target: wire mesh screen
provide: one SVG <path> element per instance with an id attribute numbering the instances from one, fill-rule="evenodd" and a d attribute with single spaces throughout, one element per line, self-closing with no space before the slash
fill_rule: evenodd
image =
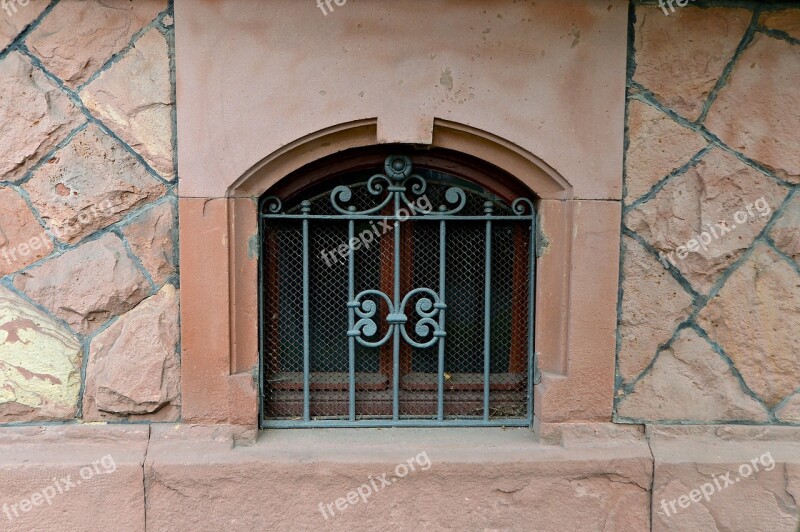
<path id="1" fill-rule="evenodd" d="M 433 170 L 420 169 L 412 173 L 408 157 L 387 157 L 384 174 L 354 174 L 338 181 L 346 183 L 282 205 L 276 197 L 264 198 L 261 209 L 261 341 L 263 416 L 266 426 L 325 425 L 336 426 L 426 424 L 528 424 L 532 418 L 533 338 L 533 245 L 535 214 L 530 200 L 518 200 L 510 205 L 475 185 Z"/>

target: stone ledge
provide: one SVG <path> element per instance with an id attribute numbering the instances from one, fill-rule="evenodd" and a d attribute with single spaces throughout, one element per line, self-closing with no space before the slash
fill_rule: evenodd
<path id="1" fill-rule="evenodd" d="M 615 441 L 607 438 L 609 431 L 575 430 L 577 437 L 564 436 L 565 446 L 541 444 L 534 433 L 525 429 L 337 429 L 264 431 L 252 445 L 231 447 L 231 440 L 223 435 L 209 435 L 204 439 L 185 439 L 182 433 L 200 428 L 154 427 L 146 464 L 148 525 L 156 529 L 315 529 L 330 525 L 333 529 L 370 530 L 377 526 L 401 529 L 523 529 L 554 530 L 570 524 L 578 529 L 647 529 L 652 465 L 650 452 L 643 435 L 622 427 L 628 437 Z M 413 458 L 417 469 L 368 496 L 352 504 L 341 502 L 353 491 L 387 474 L 387 480 L 402 472 L 395 468 Z M 321 512 L 320 504 L 334 507 L 335 517 Z M 337 498 L 344 510 L 335 509 Z"/>
<path id="2" fill-rule="evenodd" d="M 731 425 L 701 426 L 648 426 L 647 432 L 654 459 L 654 471 L 652 516 L 653 530 L 762 530 L 795 532 L 798 526 L 800 491 L 800 427 Z M 704 486 L 709 495 L 696 502 L 690 499 L 693 489 L 697 500 Z M 685 497 L 681 506 L 678 497 Z"/>
<path id="3" fill-rule="evenodd" d="M 60 530 L 141 530 L 145 529 L 143 466 L 149 439 L 149 427 L 145 425 L 133 426 L 115 425 L 59 425 L 42 427 L 8 427 L 0 429 L 0 530 L 46 530 L 56 528 Z"/>
<path id="4" fill-rule="evenodd" d="M 538 425 L 537 433 L 522 429 L 351 429 L 256 431 L 243 427 L 170 424 L 136 425 L 81 424 L 0 428 L 0 505 L 7 504 L 13 520 L 0 508 L 0 528 L 14 531 L 49 528 L 145 530 L 145 524 L 155 530 L 260 529 L 374 529 L 377 525 L 400 529 L 564 529 L 647 530 L 651 519 L 651 484 L 653 530 L 796 530 L 800 492 L 800 428 L 749 426 L 648 426 L 645 434 L 641 427 L 598 423 L 592 424 Z M 765 460 L 759 472 L 669 516 L 663 515 L 660 500 L 673 500 L 760 457 L 769 452 L 775 467 Z M 63 490 L 24 513 L 20 503 L 59 485 Z M 345 498 L 373 480 L 379 488 L 350 504 Z M 398 464 L 415 463 L 415 471 L 402 475 Z M 390 482 L 383 487 L 379 480 L 384 473 Z M 63 479 L 76 483 L 67 490 Z"/>

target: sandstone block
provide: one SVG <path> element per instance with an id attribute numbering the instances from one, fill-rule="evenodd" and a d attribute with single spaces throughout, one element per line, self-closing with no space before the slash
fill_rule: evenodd
<path id="1" fill-rule="evenodd" d="M 59 239 L 69 243 L 75 243 L 96 231 L 118 221 L 132 210 L 165 194 L 165 186 L 147 172 L 141 164 L 115 140 L 102 132 L 98 127 L 91 125 L 76 135 L 67 146 L 58 152 L 45 164 L 39 168 L 24 186 L 34 205 Z"/>
<path id="2" fill-rule="evenodd" d="M 729 81 L 721 91 L 711 108 L 705 122 L 706 127 L 730 147 L 767 166 L 782 178 L 800 184 L 800 115 L 794 111 L 800 101 L 800 48 L 785 41 L 757 33 L 751 44 L 745 49 L 731 73 Z M 769 95 L 769 97 L 759 97 L 755 95 Z"/>
<path id="3" fill-rule="evenodd" d="M 634 391 L 623 398 L 617 408 L 618 415 L 625 418 L 653 421 L 755 421 L 768 422 L 769 418 L 762 405 L 746 393 L 728 365 L 712 348 L 707 342 L 691 329 L 683 329 L 670 348 L 661 352 L 652 368 L 636 385 Z"/>
<path id="4" fill-rule="evenodd" d="M 677 326 L 687 318 L 691 312 L 692 298 L 669 273 L 662 264 L 633 239 L 625 237 L 624 241 L 622 313 L 619 324 L 620 344 L 618 358 L 618 370 L 623 379 L 629 382 L 636 378 L 648 365 L 655 356 L 658 346 L 666 343 L 672 336 Z"/>
<path id="5" fill-rule="evenodd" d="M 17 2 L 7 2 L 4 6 L 4 12 L 0 14 L 0 50 L 2 50 L 14 41 L 18 34 L 22 32 L 24 28 L 34 21 L 49 4 L 48 0 L 30 0 L 24 6 Z"/>
<path id="6" fill-rule="evenodd" d="M 800 277 L 792 266 L 765 245 L 758 245 L 751 257 L 734 272 L 720 291 L 699 313 L 698 322 L 708 333 L 711 339 L 719 343 L 734 363 L 747 385 L 772 408 L 800 387 L 800 337 L 797 333 L 800 329 Z"/>
<path id="7" fill-rule="evenodd" d="M 789 256 L 793 258 L 798 265 L 800 265 L 800 194 L 796 194 L 787 206 L 782 215 L 777 221 L 772 230 L 770 235 L 778 248 Z"/>
<path id="8" fill-rule="evenodd" d="M 159 12 L 166 8 L 166 0 L 144 0 L 133 2 L 126 0 L 71 1 L 60 2 L 31 34 L 26 41 L 28 46 L 41 60 L 44 65 L 73 89 L 84 82 L 93 74 L 114 54 L 125 48 L 134 34 L 153 20 Z"/>
<path id="9" fill-rule="evenodd" d="M 176 272 L 176 263 L 175 244 L 177 237 L 177 206 L 174 201 L 169 200 L 147 210 L 129 224 L 122 228 L 123 234 L 128 241 L 133 252 L 137 255 L 155 283 L 159 285 L 165 282 L 167 278 Z"/>
<path id="10" fill-rule="evenodd" d="M 55 315 L 66 321 L 74 330 L 83 334 L 91 333 L 112 317 L 123 314 L 135 306 L 149 294 L 151 285 L 128 254 L 121 240 L 115 234 L 107 234 L 98 239 L 88 242 L 36 267 L 17 275 L 14 281 L 16 287 L 47 308 Z"/>
<path id="11" fill-rule="evenodd" d="M 104 530 L 145 531 L 143 476 L 143 464 L 148 442 L 149 428 L 142 426 L 103 426 L 95 424 L 91 426 L 84 425 L 0 428 L 0 502 L 0 527 L 4 530 L 25 532 L 33 530 Z M 6 504 L 7 514 L 1 507 Z"/>
<path id="12" fill-rule="evenodd" d="M 655 94 L 659 101 L 689 120 L 694 121 L 699 117 L 707 98 L 727 64 L 731 59 L 749 24 L 752 14 L 747 9 L 679 7 L 667 16 L 660 7 L 638 5 L 636 9 L 635 44 L 637 66 L 633 78 Z"/>
<path id="13" fill-rule="evenodd" d="M 53 249 L 53 242 L 41 226 L 22 197 L 14 189 L 2 187 L 0 191 L 0 204 L 2 208 L 0 212 L 0 277 L 19 270 L 32 263 L 50 254 Z"/>
<path id="14" fill-rule="evenodd" d="M 180 365 L 177 350 L 179 335 L 178 318 L 179 314 L 177 290 L 171 285 L 165 285 L 157 294 L 145 300 L 93 339 L 90 346 L 89 362 L 87 367 L 83 415 L 84 419 L 96 421 L 134 415 L 153 414 L 158 412 L 158 420 L 176 420 L 179 414 Z"/>
<path id="15" fill-rule="evenodd" d="M 777 11 L 768 11 L 762 14 L 759 20 L 760 24 L 768 28 L 785 32 L 790 36 L 796 39 L 800 39 L 800 9 L 788 9 Z"/>
<path id="16" fill-rule="evenodd" d="M 776 412 L 778 419 L 784 422 L 791 423 L 800 424 L 800 391 L 789 398 Z"/>
<path id="17" fill-rule="evenodd" d="M 695 427 L 665 426 L 652 426 L 648 428 L 654 461 L 653 507 L 653 531 L 676 530 L 741 531 L 766 530 L 780 532 L 796 532 L 800 513 L 798 502 L 800 496 L 800 428 L 785 427 L 699 426 Z"/>
<path id="18" fill-rule="evenodd" d="M 172 434 L 178 431 L 168 426 L 155 426 L 146 464 L 147 516 L 149 528 L 179 530 L 238 528 L 374 530 L 376 524 L 398 530 L 557 530 L 565 526 L 580 530 L 648 530 L 649 485 L 652 462 L 644 442 L 610 441 L 601 438 L 569 448 L 537 445 L 528 429 L 504 431 L 442 431 L 437 435 L 409 430 L 400 439 L 386 431 L 360 430 L 349 432 L 313 431 L 302 436 L 298 431 L 278 431 L 250 446 L 234 446 L 228 441 L 184 440 Z M 424 452 L 432 465 L 425 470 L 417 469 L 367 498 L 325 517 L 318 506 L 330 504 L 385 472 L 388 479 L 394 478 L 397 465 Z M 272 495 L 256 506 L 241 494 L 266 490 Z"/>
<path id="19" fill-rule="evenodd" d="M 67 137 L 69 133 L 83 121 L 83 116 L 68 97 L 55 86 L 40 70 L 33 67 L 28 58 L 15 51 L 0 61 L 0 121 L 4 125 L 0 130 L 0 181 L 12 181 L 20 178 L 43 157 Z"/>
<path id="20" fill-rule="evenodd" d="M 81 381 L 82 347 L 67 329 L 8 289 L 0 285 L 0 422 L 40 421 L 67 420 L 75 417 Z"/>
<path id="21" fill-rule="evenodd" d="M 626 203 L 631 203 L 646 193 L 660 180 L 673 171 L 685 164 L 707 144 L 702 135 L 680 125 L 659 110 L 638 100 L 630 100 L 628 108 L 628 130 L 629 144 L 626 154 L 626 179 L 625 183 Z"/>
<path id="22" fill-rule="evenodd" d="M 132 49 L 118 62 L 102 73 L 81 92 L 81 97 L 88 108 L 132 147 L 164 178 L 171 180 L 174 176 L 172 140 L 172 88 L 170 78 L 170 67 L 167 43 L 158 29 L 151 29 L 139 38 Z"/>
<path id="23" fill-rule="evenodd" d="M 697 164 L 665 185 L 654 198 L 631 211 L 626 217 L 626 225 L 642 236 L 663 255 L 662 261 L 673 263 L 699 293 L 707 293 L 725 270 L 749 248 L 755 238 L 765 227 L 774 211 L 782 204 L 789 192 L 773 179 L 747 165 L 731 154 L 716 148 L 707 153 Z"/>

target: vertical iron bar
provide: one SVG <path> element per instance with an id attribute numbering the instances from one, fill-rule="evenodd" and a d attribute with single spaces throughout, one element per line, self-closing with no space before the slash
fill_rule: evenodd
<path id="1" fill-rule="evenodd" d="M 262 427 L 265 416 L 266 399 L 265 392 L 266 355 L 265 346 L 266 321 L 264 317 L 265 296 L 264 287 L 264 269 L 265 257 L 264 232 L 265 220 L 259 216 L 258 223 L 259 252 L 258 255 L 258 299 L 259 333 L 259 367 L 258 372 L 259 378 L 258 382 L 259 396 L 259 426 Z M 261 212 L 261 203 L 259 203 L 259 215 Z"/>
<path id="2" fill-rule="evenodd" d="M 355 337 L 348 335 L 348 360 L 349 394 L 349 417 L 350 421 L 355 421 L 355 398 L 356 394 L 355 371 Z M 352 302 L 354 299 L 354 248 L 350 243 L 354 237 L 354 220 L 350 219 L 348 230 L 348 301 Z M 353 307 L 348 304 L 348 330 L 353 331 L 355 324 L 355 311 Z"/>
<path id="3" fill-rule="evenodd" d="M 302 222 L 303 228 L 303 254 L 302 258 L 303 264 L 303 372 L 303 421 L 310 421 L 310 346 L 309 321 L 310 321 L 309 310 L 309 220 L 305 217 Z M 308 215 L 310 211 L 310 201 L 306 200 L 301 203 L 301 211 L 304 215 Z"/>
<path id="4" fill-rule="evenodd" d="M 535 373 L 534 336 L 535 332 L 534 328 L 535 306 L 536 252 L 537 254 L 536 241 L 536 234 L 538 217 L 536 211 L 531 212 L 531 228 L 529 248 L 529 280 L 528 315 L 528 380 L 527 417 L 529 422 L 533 423 L 533 382 Z"/>
<path id="5" fill-rule="evenodd" d="M 444 398 L 445 344 L 445 336 L 439 337 L 438 354 L 438 384 L 437 407 L 437 417 L 438 421 L 443 421 L 444 410 L 444 406 L 443 402 Z M 440 303 L 444 308 L 445 303 L 445 290 L 446 252 L 446 224 L 445 220 L 440 220 L 439 262 L 439 291 Z M 446 309 L 442 308 L 439 315 L 439 326 L 441 331 L 445 332 L 445 315 Z"/>
<path id="6" fill-rule="evenodd" d="M 492 242 L 492 222 L 490 218 L 493 210 L 493 203 L 487 200 L 484 204 L 484 210 L 487 217 L 486 224 L 485 247 L 485 264 L 484 311 L 484 408 L 483 417 L 484 421 L 489 421 L 490 391 L 490 361 L 491 355 L 490 350 L 491 328 L 491 264 Z"/>
<path id="7" fill-rule="evenodd" d="M 395 207 L 394 212 L 395 216 L 394 227 L 394 303 L 394 312 L 399 313 L 401 309 L 399 307 L 401 303 L 400 298 L 400 255 L 401 249 L 400 242 L 400 224 L 398 216 L 400 205 L 400 194 L 395 191 Z M 399 421 L 399 404 L 400 338 L 400 324 L 395 324 L 393 334 L 393 421 Z"/>

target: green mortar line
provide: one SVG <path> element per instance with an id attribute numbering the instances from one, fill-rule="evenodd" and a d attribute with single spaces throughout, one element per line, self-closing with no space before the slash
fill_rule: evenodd
<path id="1" fill-rule="evenodd" d="M 70 324 L 61 318 L 55 315 L 48 309 L 36 301 L 32 299 L 26 294 L 15 287 L 10 276 L 7 276 L 0 279 L 0 284 L 54 321 L 63 327 L 80 342 L 83 342 L 84 336 L 80 333 L 75 331 Z"/>
<path id="2" fill-rule="evenodd" d="M 793 45 L 800 45 L 800 39 L 793 37 L 786 32 L 781 30 L 773 29 L 760 25 L 757 27 L 757 31 L 761 33 L 777 39 L 786 41 Z M 800 10 L 800 5 L 797 5 L 796 8 Z"/>
<path id="3" fill-rule="evenodd" d="M 0 50 L 0 61 L 4 60 L 10 53 L 18 49 L 19 45 L 24 42 L 27 37 L 34 31 L 49 14 L 60 1 L 61 0 L 52 0 L 48 6 L 42 11 L 38 17 L 22 30 L 8 46 L 2 50 Z"/>
<path id="4" fill-rule="evenodd" d="M 129 257 L 134 263 L 136 267 L 143 275 L 150 285 L 150 289 L 148 297 L 151 297 L 157 293 L 159 288 L 137 255 L 131 250 L 129 242 L 120 229 L 115 228 L 110 230 L 110 232 L 116 235 L 121 241 Z"/>
<path id="5" fill-rule="evenodd" d="M 34 66 L 40 70 L 68 96 L 90 122 L 96 125 L 105 133 L 115 140 L 132 156 L 141 164 L 150 175 L 163 184 L 168 187 L 174 187 L 176 185 L 160 176 L 143 158 L 140 154 L 111 130 L 104 122 L 93 115 L 85 106 L 77 93 L 68 88 L 61 79 L 47 69 L 37 57 L 29 51 L 24 44 L 20 44 L 18 49 L 22 53 L 27 56 Z"/>
<path id="6" fill-rule="evenodd" d="M 620 330 L 620 324 L 622 320 L 623 309 L 624 283 L 624 259 L 625 255 L 624 230 L 624 204 L 627 191 L 626 187 L 627 181 L 627 156 L 630 140 L 628 120 L 630 103 L 628 96 L 629 82 L 632 78 L 636 68 L 635 55 L 635 30 L 636 22 L 635 5 L 631 2 L 628 6 L 627 23 L 628 32 L 626 46 L 627 50 L 626 71 L 626 89 L 624 127 L 623 131 L 622 204 L 623 210 L 620 221 L 620 243 L 617 312 L 617 325 L 615 329 L 615 364 L 614 391 L 612 409 L 612 421 L 617 418 L 617 407 L 621 397 L 616 394 L 623 384 L 623 380 L 620 373 L 619 356 L 622 344 L 622 338 Z"/>
<path id="7" fill-rule="evenodd" d="M 696 123 L 690 122 L 672 110 L 662 105 L 650 91 L 632 79 L 636 67 L 635 54 L 635 6 L 653 4 L 639 1 L 631 3 L 629 14 L 628 71 L 625 128 L 624 161 L 629 147 L 627 110 L 630 100 L 636 99 L 648 104 L 666 114 L 681 125 L 701 134 L 710 144 L 693 157 L 686 165 L 674 171 L 654 185 L 650 191 L 623 210 L 622 233 L 620 248 L 620 283 L 619 287 L 615 391 L 624 391 L 621 396 L 614 392 L 613 421 L 625 423 L 701 424 L 716 423 L 739 424 L 759 424 L 764 423 L 747 420 L 726 420 L 697 422 L 689 420 L 646 420 L 624 417 L 617 415 L 617 405 L 630 394 L 634 392 L 635 384 L 649 373 L 661 353 L 670 347 L 680 333 L 688 327 L 699 333 L 728 365 L 745 393 L 759 402 L 768 414 L 771 423 L 778 425 L 792 425 L 778 420 L 774 413 L 779 408 L 769 409 L 761 398 L 750 389 L 728 355 L 718 343 L 712 341 L 696 321 L 699 312 L 717 295 L 728 279 L 753 253 L 757 245 L 763 242 L 774 248 L 768 235 L 783 213 L 800 187 L 780 178 L 762 165 L 733 150 L 700 124 L 704 119 L 718 92 L 724 86 L 740 55 L 752 40 L 753 35 L 758 27 L 757 22 L 763 9 L 757 4 L 750 2 L 740 4 L 755 9 L 749 27 L 715 87 L 716 93 L 710 95 L 705 103 L 703 113 Z M 621 345 L 620 323 L 622 319 L 622 307 L 625 251 L 624 236 L 629 236 L 642 245 L 657 261 L 658 253 L 643 238 L 625 226 L 624 217 L 632 209 L 649 201 L 674 177 L 685 172 L 715 146 L 724 149 L 749 166 L 768 176 L 790 191 L 779 208 L 774 211 L 772 217 L 741 257 L 732 263 L 712 287 L 707 297 L 697 293 L 674 266 L 667 269 L 692 297 L 692 311 L 686 320 L 679 324 L 668 342 L 658 347 L 647 368 L 630 383 L 625 384 L 619 373 L 619 353 Z M 626 191 L 627 172 L 623 167 L 623 191 Z M 719 1 L 701 7 L 719 6 Z M 797 264 L 792 261 L 796 271 L 800 274 Z"/>
<path id="8" fill-rule="evenodd" d="M 720 90 L 726 86 L 730 77 L 732 70 L 742 54 L 752 41 L 755 34 L 757 24 L 760 17 L 761 11 L 759 6 L 754 6 L 753 13 L 750 22 L 733 55 L 724 68 L 714 87 L 710 92 L 704 104 L 700 115 L 695 122 L 698 125 L 703 124 L 711 107 L 716 100 Z"/>
<path id="9" fill-rule="evenodd" d="M 169 12 L 169 7 L 161 12 L 152 20 L 146 25 L 132 35 L 127 45 L 122 49 L 115 53 L 85 81 L 73 90 L 79 94 L 83 89 L 118 62 L 132 49 L 144 33 L 157 26 L 161 18 Z"/>
<path id="10" fill-rule="evenodd" d="M 59 151 L 70 143 L 74 137 L 88 126 L 89 122 L 87 121 L 80 124 L 67 134 L 67 136 L 58 143 L 50 150 L 43 155 L 37 162 L 18 179 L 9 181 L 0 181 L 0 185 L 13 184 L 22 186 L 29 181 L 35 172 L 49 160 Z"/>
<path id="11" fill-rule="evenodd" d="M 648 104 L 667 115 L 679 124 L 698 133 L 715 146 L 733 155 L 745 164 L 770 177 L 782 186 L 791 188 L 798 185 L 782 179 L 765 166 L 749 158 L 742 153 L 731 148 L 715 135 L 708 130 L 703 125 L 699 125 L 689 121 L 671 109 L 660 103 L 652 92 L 648 89 L 634 81 L 630 81 L 632 85 L 639 93 L 630 97 L 641 101 Z"/>
<path id="12" fill-rule="evenodd" d="M 179 182 L 178 175 L 178 147 L 177 124 L 177 76 L 175 40 L 175 27 L 177 22 L 174 15 L 174 0 L 169 0 L 167 10 L 169 15 L 172 19 L 172 24 L 170 28 L 164 28 L 163 34 L 167 42 L 168 48 L 169 66 L 171 89 L 171 95 L 173 104 L 171 110 L 171 118 L 172 128 L 171 137 L 173 160 L 173 171 L 175 176 L 174 180 L 177 188 Z M 176 237 L 175 241 L 177 246 L 178 238 Z M 175 256 L 177 260 L 178 255 L 176 252 Z M 175 268 L 180 268 L 178 263 Z"/>
<path id="13" fill-rule="evenodd" d="M 623 207 L 623 218 L 629 213 L 655 197 L 666 185 L 674 179 L 686 173 L 687 171 L 696 166 L 705 155 L 715 147 L 711 144 L 708 144 L 688 160 L 688 162 L 672 171 L 662 178 L 645 194 L 627 205 Z"/>
<path id="14" fill-rule="evenodd" d="M 775 243 L 769 236 L 765 238 L 766 245 L 772 249 L 781 258 L 800 276 L 800 266 L 794 260 L 778 247 Z"/>
<path id="15" fill-rule="evenodd" d="M 769 418 L 769 421 L 773 423 L 778 421 L 771 409 L 767 406 L 762 398 L 749 387 L 733 361 L 720 344 L 712 339 L 711 339 L 706 330 L 693 319 L 692 329 L 711 346 L 714 351 L 718 354 L 731 370 L 732 374 L 736 377 L 742 390 L 749 396 L 755 400 L 763 407 Z"/>

